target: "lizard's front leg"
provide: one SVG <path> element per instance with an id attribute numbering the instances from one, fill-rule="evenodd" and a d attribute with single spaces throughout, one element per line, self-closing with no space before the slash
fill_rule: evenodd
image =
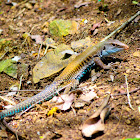
<path id="1" fill-rule="evenodd" d="M 95 57 L 94 60 L 94 62 L 102 68 L 105 69 L 110 69 L 111 67 L 111 66 L 104 64 L 99 57 Z"/>

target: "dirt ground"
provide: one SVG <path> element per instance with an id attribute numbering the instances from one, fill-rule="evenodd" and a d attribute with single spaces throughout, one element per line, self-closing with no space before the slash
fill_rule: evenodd
<path id="1" fill-rule="evenodd" d="M 0 15 L 0 29 L 3 29 L 3 33 L 0 36 L 0 38 L 9 38 L 13 42 L 12 46 L 17 46 L 21 44 L 21 46 L 13 49 L 7 53 L 3 59 L 11 58 L 15 56 L 23 56 L 21 62 L 29 65 L 29 70 L 23 78 L 22 89 L 42 89 L 56 77 L 59 73 L 51 77 L 40 80 L 40 82 L 36 84 L 27 84 L 27 81 L 32 81 L 32 70 L 35 65 L 39 61 L 36 56 L 30 55 L 32 51 L 38 52 L 40 46 L 35 44 L 34 40 L 29 43 L 31 44 L 26 43 L 22 45 L 24 41 L 22 37 L 23 33 L 32 31 L 31 34 L 51 37 L 51 34 L 42 32 L 42 26 L 46 21 L 50 21 L 54 19 L 68 19 L 77 21 L 87 19 L 88 23 L 80 25 L 78 33 L 74 35 L 69 35 L 65 37 L 61 41 L 55 38 L 54 39 L 56 42 L 61 43 L 70 44 L 71 41 L 82 39 L 88 36 L 92 37 L 93 42 L 98 42 L 118 27 L 136 13 L 139 9 L 139 5 L 132 4 L 132 0 L 105 0 L 105 4 L 107 4 L 108 8 L 99 10 L 99 7 L 101 7 L 102 3 L 97 3 L 97 0 L 90 1 L 84 1 L 89 3 L 88 5 L 84 5 L 78 8 L 74 8 L 74 6 L 79 0 L 36 0 L 32 7 L 26 5 L 29 1 L 15 0 L 13 1 L 19 4 L 15 9 L 11 4 L 6 4 L 6 0 L 0 0 L 0 9 L 2 12 Z M 127 74 L 128 85 L 130 91 L 137 89 L 140 85 L 140 56 L 136 56 L 133 54 L 139 50 L 139 23 L 133 21 L 115 37 L 126 44 L 130 47 L 128 50 L 110 56 L 114 63 L 113 68 L 109 70 L 97 69 L 97 71 L 101 74 L 96 81 L 92 82 L 90 77 L 85 81 L 81 82 L 94 87 L 96 86 L 95 90 L 99 98 L 95 99 L 89 104 L 82 108 L 76 109 L 76 116 L 72 109 L 65 111 L 60 111 L 51 116 L 46 116 L 52 105 L 51 106 L 47 101 L 33 108 L 20 117 L 14 116 L 9 122 L 8 124 L 20 132 L 24 133 L 27 139 L 35 140 L 42 139 L 78 140 L 82 140 L 84 139 L 79 128 L 84 120 L 86 120 L 99 106 L 105 96 L 106 93 L 111 93 L 112 95 L 126 93 L 126 83 L 124 74 Z M 137 107 L 140 106 L 140 90 L 139 90 L 133 93 L 132 92 L 130 97 L 133 110 L 129 107 L 128 100 L 126 95 L 112 96 L 110 100 L 111 112 L 105 123 L 105 129 L 104 134 L 96 137 L 92 137 L 91 139 L 102 140 L 116 140 L 130 138 L 134 138 L 138 135 L 140 135 L 140 115 Z M 17 80 L 3 73 L 0 74 L 0 91 L 8 90 L 10 86 L 18 82 L 21 75 L 19 71 Z M 21 97 L 31 97 L 38 92 L 22 92 L 12 99 L 17 103 L 21 101 Z M 98 29 L 98 33 L 94 35 L 89 32 L 93 24 L 103 21 Z M 8 137 L 2 139 L 7 139 L 12 140 L 16 139 L 15 135 L 7 131 Z M 108 27 L 105 18 L 109 21 L 116 21 Z M 110 75 L 114 75 L 114 80 L 111 81 Z M 4 96 L 7 93 L 0 93 Z"/>

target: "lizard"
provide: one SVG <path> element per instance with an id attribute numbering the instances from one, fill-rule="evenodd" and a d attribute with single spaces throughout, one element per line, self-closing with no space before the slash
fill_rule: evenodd
<path id="1" fill-rule="evenodd" d="M 95 45 L 93 45 L 89 47 L 75 58 L 74 60 L 70 62 L 67 66 L 58 77 L 56 77 L 52 83 L 48 86 L 46 86 L 44 90 L 37 94 L 18 104 L 14 106 L 9 109 L 4 110 L 1 112 L 0 113 L 0 120 L 2 120 L 5 118 L 3 117 L 11 116 L 15 114 L 25 110 L 32 107 L 35 104 L 41 102 L 45 100 L 47 101 L 51 99 L 52 97 L 56 96 L 61 89 L 65 88 L 64 94 L 69 92 L 71 88 L 76 88 L 74 87 L 78 86 L 80 80 L 86 73 L 90 68 L 93 64 L 94 66 L 96 62 L 104 68 L 106 69 L 110 68 L 102 62 L 99 58 L 110 55 L 110 54 L 130 48 L 127 45 L 122 43 L 117 40 L 106 40 L 108 41 L 103 41 Z"/>

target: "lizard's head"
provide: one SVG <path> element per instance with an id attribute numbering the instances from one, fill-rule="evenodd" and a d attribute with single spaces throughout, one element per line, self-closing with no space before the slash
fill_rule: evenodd
<path id="1" fill-rule="evenodd" d="M 120 51 L 125 50 L 129 48 L 128 45 L 125 44 L 117 40 L 115 40 L 109 39 L 111 40 L 107 40 L 104 44 L 102 51 L 102 56 L 107 56 L 113 53 L 119 52 Z"/>

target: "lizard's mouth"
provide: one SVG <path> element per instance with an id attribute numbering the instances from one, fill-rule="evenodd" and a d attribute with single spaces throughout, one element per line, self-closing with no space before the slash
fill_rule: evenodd
<path id="1" fill-rule="evenodd" d="M 122 43 L 116 44 L 116 48 L 120 49 L 121 50 L 125 49 L 124 50 L 130 49 L 129 48 L 129 46 L 121 42 Z"/>
<path id="2" fill-rule="evenodd" d="M 111 45 L 116 46 L 116 48 L 120 49 L 121 51 L 122 49 L 126 50 L 130 47 L 129 46 L 123 43 L 118 40 L 114 40 L 110 39 L 109 40 L 108 39 L 106 43 L 109 44 L 113 44 Z"/>
<path id="3" fill-rule="evenodd" d="M 125 44 L 123 47 L 125 50 L 129 49 L 129 46 Z"/>

